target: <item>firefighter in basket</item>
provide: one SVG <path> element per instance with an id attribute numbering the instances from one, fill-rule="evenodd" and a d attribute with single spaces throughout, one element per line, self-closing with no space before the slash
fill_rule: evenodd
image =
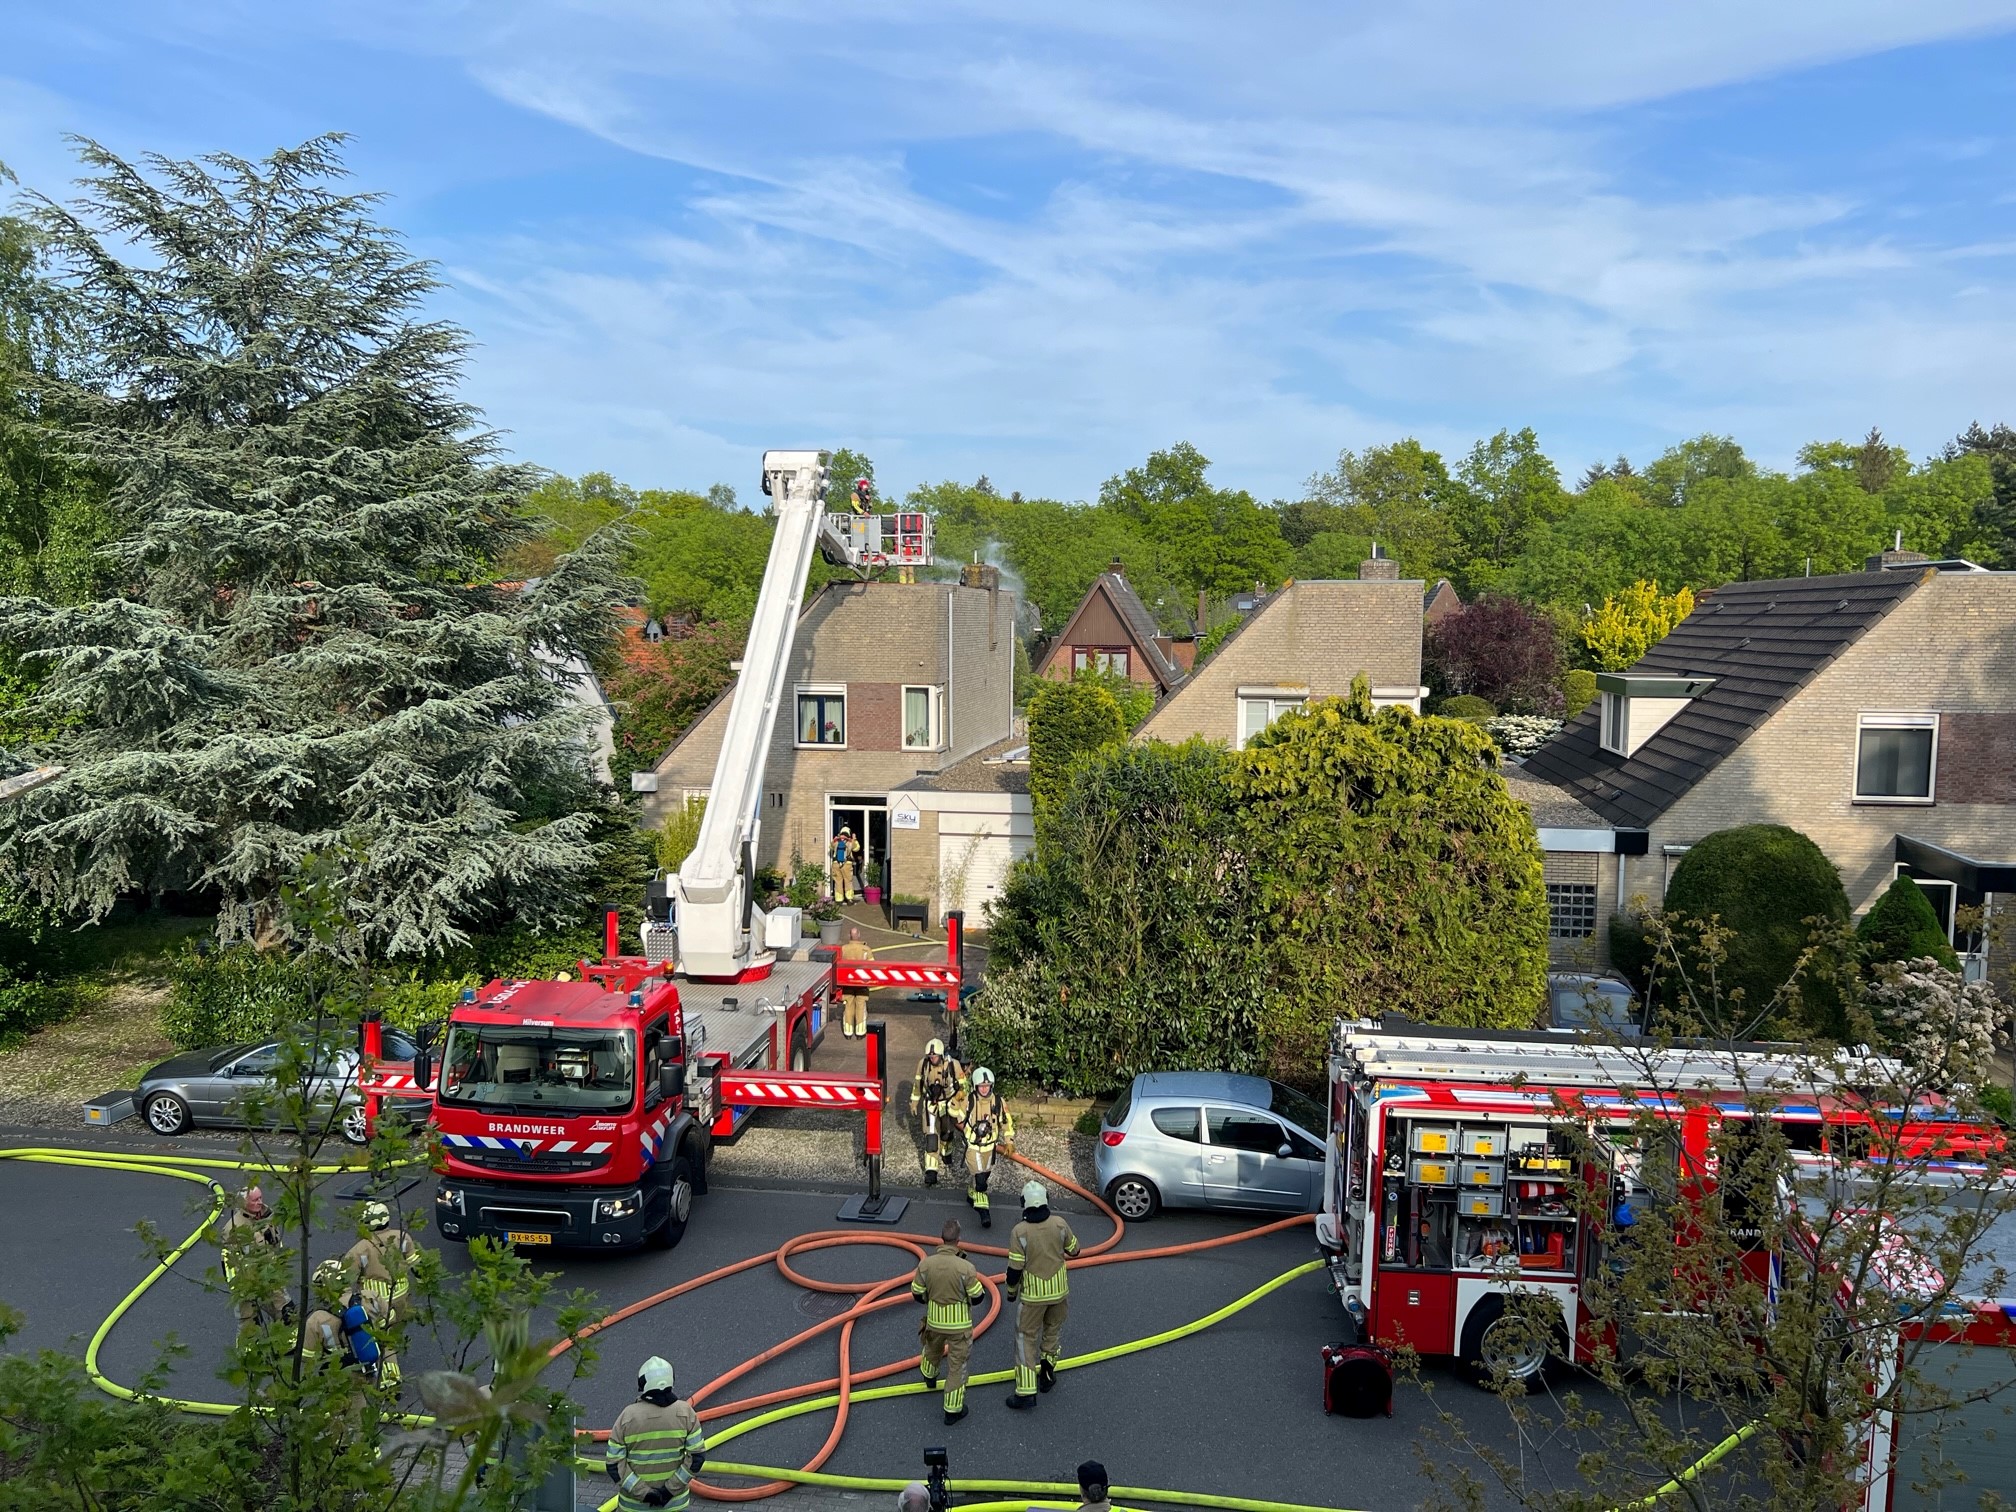
<path id="1" fill-rule="evenodd" d="M 969 1089 L 959 1108 L 958 1120 L 966 1145 L 966 1161 L 972 1176 L 971 1203 L 979 1212 L 982 1228 L 992 1228 L 988 1191 L 990 1173 L 997 1147 L 1009 1154 L 1014 1153 L 1012 1116 L 999 1096 L 991 1070 L 980 1066 L 974 1071 Z"/>
<path id="2" fill-rule="evenodd" d="M 930 1039 L 913 1078 L 910 1100 L 910 1114 L 919 1121 L 925 1185 L 936 1186 L 941 1168 L 941 1151 L 956 1131 L 954 1107 L 964 1086 L 965 1074 L 959 1062 L 948 1054 L 942 1039 Z"/>

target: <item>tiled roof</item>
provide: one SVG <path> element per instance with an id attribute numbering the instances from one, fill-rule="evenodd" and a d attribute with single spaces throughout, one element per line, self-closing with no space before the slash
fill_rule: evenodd
<path id="1" fill-rule="evenodd" d="M 1676 802 L 1790 698 L 1932 574 L 1927 571 L 1888 571 L 1730 584 L 1704 596 L 1694 612 L 1632 668 L 1629 675 L 1715 678 L 1714 686 L 1693 699 L 1629 758 L 1602 750 L 1598 743 L 1600 698 L 1525 762 L 1526 773 L 1553 784 L 1619 826 L 1645 827 Z"/>
<path id="2" fill-rule="evenodd" d="M 1528 808 L 1536 829 L 1592 829 L 1607 830 L 1610 826 L 1606 820 L 1560 788 L 1533 775 L 1528 766 L 1508 765 L 1500 768 L 1510 796 Z"/>
<path id="3" fill-rule="evenodd" d="M 1185 675 L 1156 641 L 1162 633 L 1159 623 L 1123 574 L 1108 572 L 1100 578 L 1119 613 L 1137 642 L 1156 665 L 1162 682 L 1166 687 L 1182 680 Z"/>

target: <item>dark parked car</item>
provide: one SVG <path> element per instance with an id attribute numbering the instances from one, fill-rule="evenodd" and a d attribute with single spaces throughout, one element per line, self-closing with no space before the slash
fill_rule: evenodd
<path id="1" fill-rule="evenodd" d="M 1575 972 L 1550 972 L 1547 979 L 1550 1027 L 1569 1032 L 1608 1034 L 1623 1038 L 1637 1038 L 1643 1033 L 1644 1015 L 1637 993 L 1627 981 L 1615 976 Z"/>
<path id="2" fill-rule="evenodd" d="M 258 1091 L 271 1097 L 275 1090 L 271 1078 L 281 1056 L 279 1039 L 185 1052 L 159 1064 L 143 1075 L 133 1101 L 136 1109 L 154 1133 L 172 1137 L 198 1127 L 244 1127 L 247 1095 Z M 323 1050 L 313 1083 L 317 1101 L 342 1110 L 338 1130 L 351 1143 L 362 1144 L 366 1138 L 363 1102 L 355 1087 L 358 1057 L 354 1047 L 332 1044 Z M 401 1032 L 385 1029 L 382 1054 L 387 1061 L 411 1061 L 417 1053 L 417 1045 Z"/>

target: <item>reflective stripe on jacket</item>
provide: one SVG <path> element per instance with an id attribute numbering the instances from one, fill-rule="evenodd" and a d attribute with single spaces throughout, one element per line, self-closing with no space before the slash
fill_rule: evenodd
<path id="1" fill-rule="evenodd" d="M 1007 1261 L 1011 1273 L 1022 1271 L 1018 1291 L 1021 1299 L 1030 1302 L 1050 1302 L 1066 1298 L 1069 1288 L 1066 1261 L 1078 1254 L 1079 1246 L 1075 1235 L 1062 1217 L 1053 1215 L 1038 1223 L 1019 1222 L 1013 1230 Z"/>
<path id="2" fill-rule="evenodd" d="M 951 1333 L 971 1331 L 972 1325 L 971 1304 L 984 1297 L 985 1291 L 975 1266 L 954 1246 L 941 1244 L 919 1264 L 911 1288 L 913 1296 L 926 1304 L 926 1324 L 932 1331 Z"/>

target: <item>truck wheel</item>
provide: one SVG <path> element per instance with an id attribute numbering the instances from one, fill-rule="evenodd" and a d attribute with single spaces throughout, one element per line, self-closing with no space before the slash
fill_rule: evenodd
<path id="1" fill-rule="evenodd" d="M 187 1104 L 172 1093 L 157 1093 L 147 1099 L 142 1110 L 145 1120 L 152 1131 L 161 1136 L 177 1136 L 187 1131 L 190 1124 L 190 1114 Z"/>
<path id="2" fill-rule="evenodd" d="M 1529 1394 L 1541 1386 L 1550 1352 L 1545 1344 L 1533 1338 L 1525 1320 L 1515 1320 L 1508 1313 L 1502 1298 L 1489 1296 L 1476 1304 L 1464 1326 L 1460 1360 L 1477 1386 L 1495 1392 L 1502 1377 Z"/>
<path id="3" fill-rule="evenodd" d="M 1142 1176 L 1125 1175 L 1115 1179 L 1108 1188 L 1107 1199 L 1124 1220 L 1136 1222 L 1146 1221 L 1155 1217 L 1161 1206 L 1160 1194 L 1152 1181 Z"/>
<path id="4" fill-rule="evenodd" d="M 804 1072 L 809 1070 L 811 1051 L 809 1031 L 801 1025 L 793 1038 L 788 1059 L 788 1069 L 793 1072 Z"/>
<path id="5" fill-rule="evenodd" d="M 669 1250 L 677 1245 L 683 1237 L 690 1217 L 694 1188 L 694 1169 L 688 1145 L 682 1144 L 673 1162 L 667 1211 L 664 1221 L 648 1237 L 653 1248 Z"/>

